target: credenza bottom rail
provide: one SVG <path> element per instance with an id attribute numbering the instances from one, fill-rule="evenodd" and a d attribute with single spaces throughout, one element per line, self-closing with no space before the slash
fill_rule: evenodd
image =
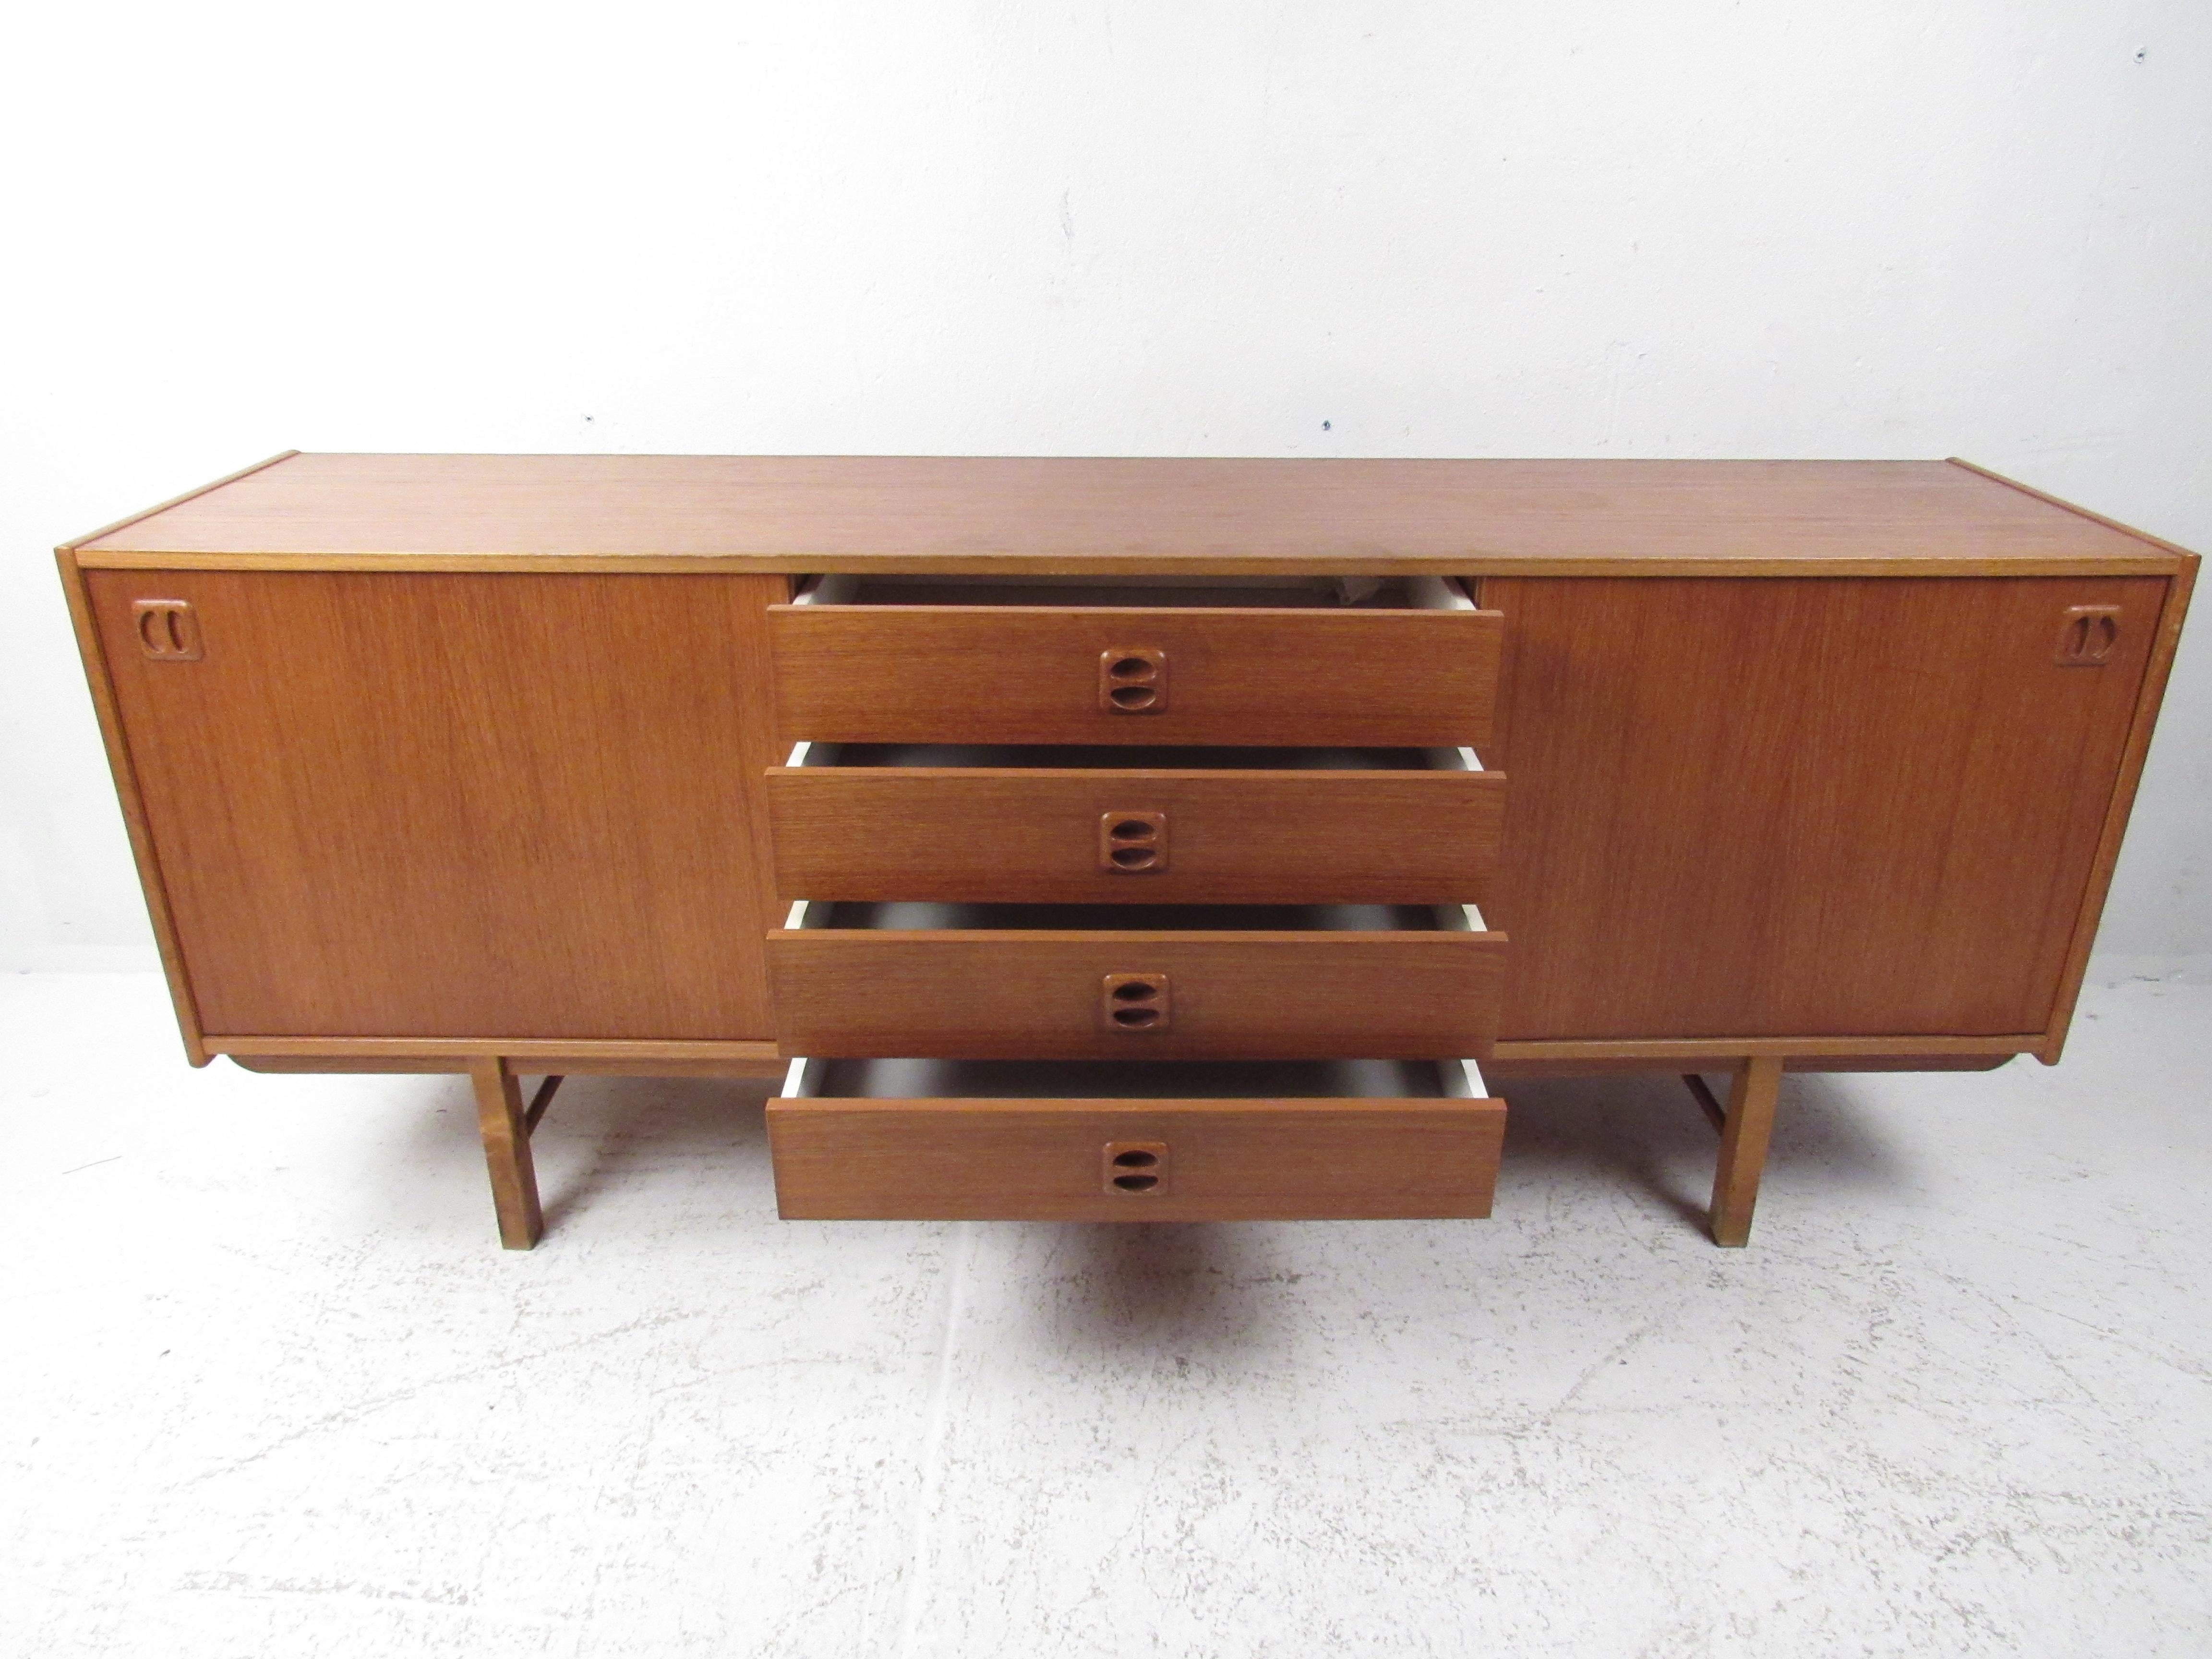
<path id="1" fill-rule="evenodd" d="M 581 1075 L 712 1077 L 770 1080 L 783 1075 L 786 1063 L 766 1042 L 673 1043 L 474 1040 L 215 1038 L 206 1047 L 253 1071 L 272 1073 L 466 1073 L 471 1080 L 501 1242 L 507 1249 L 530 1249 L 543 1237 L 544 1223 L 532 1152 L 532 1139 L 565 1076 Z M 1719 1136 L 1708 1224 L 1713 1242 L 1726 1248 L 1747 1244 L 1784 1072 L 1992 1070 L 2020 1053 L 2038 1051 L 2039 1036 L 1939 1038 L 1742 1039 L 1735 1044 L 1678 1040 L 1648 1042 L 1501 1042 L 1483 1071 L 1504 1079 L 1672 1071 Z M 541 1080 L 526 1095 L 526 1076 Z"/>

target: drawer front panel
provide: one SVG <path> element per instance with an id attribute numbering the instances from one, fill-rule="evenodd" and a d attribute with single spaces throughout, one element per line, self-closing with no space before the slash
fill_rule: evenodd
<path id="1" fill-rule="evenodd" d="M 1222 904 L 1289 902 L 1482 903 L 1499 854 L 1506 778 L 1489 772 L 1208 772 L 823 767 L 770 769 L 767 783 L 779 890 L 785 899 Z"/>
<path id="2" fill-rule="evenodd" d="M 882 932 L 825 928 L 778 931 L 769 938 L 769 976 L 786 1055 L 1144 1060 L 1176 1059 L 1487 1056 L 1495 1035 L 1505 938 L 1494 933 Z"/>
<path id="3" fill-rule="evenodd" d="M 1490 1211 L 1505 1119 L 1505 1103 L 1496 1099 L 1358 1100 L 777 1099 L 767 1111 L 780 1212 L 785 1218 L 1031 1219 L 1098 1222 L 1486 1217 Z"/>
<path id="4" fill-rule="evenodd" d="M 1470 611 L 1323 611 L 1255 609 L 776 605 L 769 613 L 782 740 L 1174 745 L 1248 744 L 1458 745 L 1486 742 L 1497 684 L 1502 626 L 1500 613 Z"/>

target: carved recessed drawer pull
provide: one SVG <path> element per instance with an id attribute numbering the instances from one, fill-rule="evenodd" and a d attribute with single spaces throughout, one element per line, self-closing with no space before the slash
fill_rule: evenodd
<path id="1" fill-rule="evenodd" d="M 1164 1194 L 1168 1188 L 1168 1146 L 1163 1141 L 1116 1141 L 1105 1144 L 1102 1158 L 1102 1187 L 1107 1193 L 1120 1195 Z"/>
<path id="2" fill-rule="evenodd" d="M 1111 872 L 1127 874 L 1160 873 L 1168 868 L 1167 822 L 1164 811 L 1130 811 L 1105 813 L 1101 818 L 1098 857 L 1100 869 Z"/>
<path id="3" fill-rule="evenodd" d="M 1108 650 L 1100 658 L 1099 704 L 1103 712 L 1119 714 L 1154 714 L 1164 712 L 1168 705 L 1168 665 L 1165 651 L 1153 648 L 1131 647 Z"/>
<path id="4" fill-rule="evenodd" d="M 2111 659 L 2118 644 L 2122 608 L 2116 605 L 2077 605 L 2065 610 L 2055 659 L 2062 665 L 2102 666 Z"/>
<path id="5" fill-rule="evenodd" d="M 1167 975 L 1156 973 L 1110 974 L 1104 976 L 1100 1012 L 1102 1027 L 1109 1030 L 1133 1033 L 1154 1032 L 1168 1030 L 1171 1014 L 1171 994 Z"/>
<path id="6" fill-rule="evenodd" d="M 145 657 L 156 661 L 200 661 L 204 654 L 196 613 L 189 602 L 179 599 L 155 599 L 137 600 L 133 606 L 135 626 Z"/>

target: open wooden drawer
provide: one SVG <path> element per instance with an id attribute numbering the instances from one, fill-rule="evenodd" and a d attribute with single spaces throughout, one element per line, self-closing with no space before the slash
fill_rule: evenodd
<path id="1" fill-rule="evenodd" d="M 1127 1221 L 1486 1217 L 1490 1212 L 1505 1120 L 1504 1102 L 1487 1097 L 1479 1071 L 1467 1061 L 1101 1063 L 836 1060 L 797 1059 L 767 1115 L 781 1214 L 787 1218 L 1006 1219 Z"/>
<path id="2" fill-rule="evenodd" d="M 1505 943 L 1471 907 L 1343 905 L 1128 907 L 908 903 L 805 903 L 768 940 L 768 967 L 784 1054 L 1142 1060 L 1488 1054 L 1496 1032 Z"/>
<path id="3" fill-rule="evenodd" d="M 1108 903 L 1480 902 L 1500 856 L 1506 777 L 1482 770 L 1471 748 L 1315 747 L 1135 750 L 1091 746 L 804 744 L 766 776 L 777 890 L 784 898 Z"/>
<path id="4" fill-rule="evenodd" d="M 1457 583 L 1436 577 L 1335 579 L 1260 578 L 1022 580 L 836 575 L 819 579 L 792 604 L 769 611 L 781 740 L 1153 745 L 1480 744 L 1488 738 L 1503 637 L 1500 615 L 1477 610 Z"/>

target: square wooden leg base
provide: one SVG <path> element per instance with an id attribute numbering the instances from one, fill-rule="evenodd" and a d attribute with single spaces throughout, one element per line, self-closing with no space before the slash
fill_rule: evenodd
<path id="1" fill-rule="evenodd" d="M 1710 1227 L 1715 1243 L 1725 1247 L 1742 1247 L 1747 1243 L 1754 1206 L 1771 1135 L 1784 1063 L 1779 1057 L 1749 1057 L 1733 1072 L 1726 1104 L 1723 1104 L 1700 1075 L 1686 1074 L 1683 1080 L 1721 1137 L 1710 1212 Z"/>
<path id="2" fill-rule="evenodd" d="M 547 1075 L 526 1106 L 512 1062 L 503 1058 L 488 1057 L 472 1061 L 470 1070 L 501 1244 L 507 1249 L 532 1249 L 543 1235 L 544 1223 L 531 1146 L 532 1134 L 563 1079 L 560 1075 Z"/>
<path id="3" fill-rule="evenodd" d="M 1731 1074 L 1727 1100 L 1723 1103 L 1699 1074 L 1684 1074 L 1683 1081 L 1721 1137 L 1710 1212 L 1710 1230 L 1716 1244 L 1735 1249 L 1747 1244 L 1773 1122 L 1784 1062 L 1776 1056 L 1748 1056 Z M 531 1146 L 532 1133 L 562 1083 L 562 1075 L 547 1075 L 526 1104 L 512 1061 L 501 1057 L 486 1057 L 471 1061 L 470 1071 L 501 1244 L 511 1250 L 532 1249 L 544 1234 L 544 1222 Z"/>

